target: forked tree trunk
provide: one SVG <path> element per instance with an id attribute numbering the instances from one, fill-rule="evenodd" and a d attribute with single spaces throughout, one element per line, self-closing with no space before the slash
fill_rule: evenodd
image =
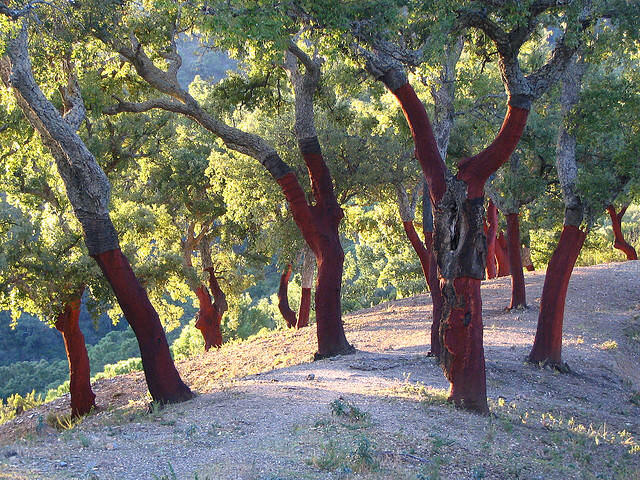
<path id="1" fill-rule="evenodd" d="M 458 406 L 484 414 L 488 412 L 483 344 L 482 305 L 480 294 L 480 281 L 484 278 L 486 255 L 486 241 L 483 229 L 484 220 L 483 191 L 484 184 L 490 175 L 509 158 L 521 135 L 528 115 L 528 109 L 515 106 L 510 102 L 503 126 L 492 144 L 475 157 L 461 161 L 457 178 L 447 173 L 439 153 L 425 109 L 410 85 L 406 82 L 406 78 L 385 77 L 384 81 L 400 103 L 411 129 L 416 147 L 416 155 L 422 166 L 435 210 L 435 228 L 434 247 L 438 264 L 444 301 L 440 332 L 440 338 L 442 347 L 441 360 L 445 375 L 450 382 L 449 399 Z"/>
<path id="2" fill-rule="evenodd" d="M 66 111 L 64 117 L 44 95 L 35 81 L 32 70 L 27 47 L 28 32 L 24 27 L 16 38 L 12 39 L 7 50 L 8 56 L 0 58 L 0 76 L 5 84 L 13 88 L 14 96 L 29 122 L 39 132 L 44 143 L 51 151 L 66 188 L 67 195 L 77 218 L 82 226 L 88 251 L 98 264 L 112 287 L 121 309 L 136 335 L 140 349 L 145 376 L 153 400 L 161 403 L 182 401 L 192 398 L 193 394 L 182 381 L 171 358 L 166 338 L 157 313 L 152 306 L 145 291 L 136 278 L 126 258 L 120 250 L 117 234 L 109 216 L 110 185 L 106 176 L 76 131 L 85 117 L 85 111 L 80 91 L 74 76 L 69 74 L 68 86 L 63 90 Z"/>
<path id="3" fill-rule="evenodd" d="M 315 259 L 313 255 L 313 252 L 310 248 L 306 247 L 304 251 L 304 256 L 301 283 L 301 296 L 298 314 L 298 319 L 296 327 L 299 329 L 308 326 L 311 307 L 311 292 L 313 284 L 315 267 Z"/>
<path id="4" fill-rule="evenodd" d="M 495 246 L 495 255 L 497 262 L 498 268 L 497 273 L 497 277 L 509 276 L 510 271 L 507 240 L 503 232 L 500 232 L 496 239 Z"/>
<path id="5" fill-rule="evenodd" d="M 526 308 L 526 294 L 523 270 L 520 244 L 519 213 L 508 213 L 506 217 L 507 221 L 507 229 L 508 249 L 509 263 L 511 274 L 512 291 L 509 309 L 520 308 Z"/>
<path id="6" fill-rule="evenodd" d="M 73 417 L 78 417 L 89 413 L 95 406 L 95 395 L 91 388 L 90 377 L 90 365 L 84 337 L 79 326 L 79 320 L 82 291 L 80 291 L 76 297 L 66 304 L 64 310 L 58 317 L 55 323 L 55 328 L 62 333 L 69 366 L 70 379 L 71 413 Z"/>
<path id="7" fill-rule="evenodd" d="M 403 228 L 411 244 L 419 259 L 425 280 L 428 282 L 430 267 L 430 255 L 424 243 L 420 239 L 415 229 L 413 221 L 403 221 Z"/>
<path id="8" fill-rule="evenodd" d="M 619 213 L 617 214 L 613 205 L 608 205 L 607 210 L 611 218 L 614 237 L 614 248 L 621 250 L 626 256 L 628 260 L 636 260 L 638 259 L 636 250 L 624 238 L 621 225 L 622 219 L 628 207 L 628 205 L 623 206 Z"/>
<path id="9" fill-rule="evenodd" d="M 288 328 L 293 328 L 297 325 L 296 313 L 290 308 L 288 298 L 288 285 L 292 272 L 292 265 L 289 263 L 281 275 L 279 287 L 277 297 L 278 295 L 278 307 L 285 321 Z"/>
<path id="10" fill-rule="evenodd" d="M 487 214 L 487 229 L 486 233 L 487 237 L 487 277 L 490 279 L 497 277 L 496 258 L 496 236 L 498 224 L 498 213 L 496 205 L 489 199 Z"/>
<path id="11" fill-rule="evenodd" d="M 565 224 L 557 246 L 550 260 L 546 273 L 542 294 L 537 329 L 533 347 L 527 359 L 531 362 L 545 364 L 565 372 L 567 368 L 563 363 L 561 353 L 564 308 L 570 276 L 587 234 L 581 230 L 577 226 Z"/>

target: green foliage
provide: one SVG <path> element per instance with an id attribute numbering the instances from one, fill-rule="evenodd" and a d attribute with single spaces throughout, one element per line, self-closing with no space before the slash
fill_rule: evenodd
<path id="1" fill-rule="evenodd" d="M 103 371 L 92 377 L 92 381 L 99 380 L 105 378 L 112 378 L 116 376 L 132 372 L 142 371 L 142 362 L 140 357 L 135 357 L 124 360 L 122 360 L 114 364 L 109 364 L 105 365 Z"/>
<path id="2" fill-rule="evenodd" d="M 183 360 L 204 352 L 204 340 L 200 331 L 195 326 L 195 319 L 186 324 L 182 329 L 179 336 L 171 345 L 171 351 L 175 360 Z"/>
<path id="3" fill-rule="evenodd" d="M 42 400 L 40 396 L 37 396 L 35 391 L 29 392 L 24 397 L 18 394 L 13 394 L 7 398 L 6 403 L 0 397 L 0 424 L 5 423 L 24 411 L 28 410 L 42 404 Z"/>

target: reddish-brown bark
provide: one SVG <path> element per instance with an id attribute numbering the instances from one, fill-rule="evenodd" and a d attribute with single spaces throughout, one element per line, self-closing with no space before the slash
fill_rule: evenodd
<path id="1" fill-rule="evenodd" d="M 292 268 L 291 264 L 288 264 L 286 270 L 281 275 L 279 287 L 277 295 L 278 297 L 278 307 L 282 315 L 286 322 L 288 328 L 293 328 L 297 325 L 296 313 L 290 308 L 288 298 L 288 285 L 292 272 Z"/>
<path id="2" fill-rule="evenodd" d="M 486 266 L 486 240 L 483 234 L 483 209 L 481 203 L 485 182 L 494 171 L 508 159 L 522 135 L 529 110 L 509 104 L 502 128 L 491 145 L 477 155 L 461 161 L 456 179 L 446 179 L 446 168 L 440 155 L 426 111 L 409 83 L 405 83 L 392 91 L 402 108 L 412 133 L 416 148 L 416 156 L 422 167 L 436 211 L 436 238 L 434 244 L 441 280 L 441 286 L 444 299 L 443 313 L 440 326 L 440 337 L 442 345 L 441 359 L 444 372 L 451 384 L 449 398 L 457 405 L 482 413 L 487 413 L 485 370 L 482 340 L 482 321 L 480 285 Z M 465 183 L 465 188 L 460 188 L 456 181 Z"/>
<path id="3" fill-rule="evenodd" d="M 621 224 L 622 219 L 629 205 L 625 205 L 617 214 L 613 205 L 608 205 L 607 210 L 611 218 L 614 237 L 614 248 L 621 250 L 626 256 L 628 260 L 638 260 L 637 253 L 633 246 L 628 243 L 624 238 L 622 231 Z"/>
<path id="4" fill-rule="evenodd" d="M 443 351 L 444 374 L 451 383 L 449 397 L 457 406 L 483 413 L 487 413 L 485 364 L 483 346 L 482 305 L 480 291 L 481 280 L 466 277 L 455 279 L 453 283 L 458 304 L 453 306 L 445 304 L 444 316 L 448 317 L 446 322 L 441 329 L 441 344 L 446 347 Z"/>
<path id="5" fill-rule="evenodd" d="M 430 266 L 430 255 L 424 243 L 419 238 L 412 221 L 402 221 L 404 230 L 414 250 L 419 258 L 425 279 L 428 282 Z"/>
<path id="6" fill-rule="evenodd" d="M 301 293 L 300 305 L 298 313 L 298 320 L 296 326 L 299 329 L 308 326 L 309 322 L 310 313 L 311 305 L 311 288 L 304 288 L 303 286 Z"/>
<path id="7" fill-rule="evenodd" d="M 293 217 L 305 240 L 314 253 L 318 271 L 317 275 L 315 296 L 318 351 L 314 358 L 319 359 L 354 352 L 353 347 L 347 342 L 342 321 L 340 296 L 344 256 L 338 233 L 338 226 L 344 215 L 336 199 L 330 174 L 322 156 L 317 138 L 300 143 L 300 149 L 309 172 L 313 195 L 316 201 L 316 205 L 309 205 L 295 174 L 289 172 L 277 180 L 289 204 Z"/>
<path id="8" fill-rule="evenodd" d="M 212 301 L 208 290 L 203 284 L 195 290 L 199 303 L 199 310 L 195 327 L 200 330 L 205 341 L 205 351 L 207 351 L 212 347 L 217 348 L 221 347 L 223 342 L 221 330 L 221 318 L 222 316 Z"/>
<path id="9" fill-rule="evenodd" d="M 496 238 L 495 247 L 495 256 L 498 264 L 497 277 L 506 276 L 510 274 L 509 258 L 507 252 L 508 248 L 507 244 L 507 240 L 502 231 Z"/>
<path id="10" fill-rule="evenodd" d="M 79 325 L 79 320 L 81 300 L 81 291 L 78 296 L 66 304 L 64 310 L 58 317 L 55 323 L 55 328 L 62 333 L 69 366 L 70 379 L 71 413 L 73 417 L 78 417 L 89 413 L 95 406 L 95 395 L 91 388 L 90 377 L 90 366 L 84 337 Z"/>
<path id="11" fill-rule="evenodd" d="M 520 308 L 526 308 L 526 294 L 521 254 L 520 242 L 519 217 L 519 213 L 510 213 L 506 215 L 507 225 L 508 253 L 512 288 L 511 299 L 509 309 Z"/>
<path id="12" fill-rule="evenodd" d="M 497 208 L 493 202 L 489 200 L 486 223 L 487 227 L 486 233 L 487 239 L 487 264 L 486 268 L 487 272 L 487 277 L 490 279 L 497 277 L 496 258 L 496 236 L 498 224 L 498 219 Z"/>
<path id="13" fill-rule="evenodd" d="M 127 320 L 137 337 L 147 384 L 153 400 L 160 403 L 172 403 L 184 401 L 193 397 L 191 390 L 183 383 L 172 360 L 164 331 L 157 313 L 151 304 L 146 292 L 142 287 L 135 276 L 128 261 L 119 248 L 93 255 L 93 256 L 111 285 L 120 306 Z"/>
<path id="14" fill-rule="evenodd" d="M 557 246 L 552 256 L 547 269 L 542 293 L 538 323 L 534 344 L 528 358 L 530 362 L 541 362 L 562 370 L 566 368 L 563 364 L 561 355 L 563 318 L 567 290 L 572 271 L 587 234 L 574 225 L 565 225 L 562 232 Z"/>

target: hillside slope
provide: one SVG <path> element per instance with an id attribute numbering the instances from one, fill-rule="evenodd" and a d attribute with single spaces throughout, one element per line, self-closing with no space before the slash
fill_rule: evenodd
<path id="1" fill-rule="evenodd" d="M 488 392 L 492 416 L 482 417 L 453 409 L 445 403 L 447 382 L 433 359 L 427 358 L 431 307 L 428 294 L 392 302 L 346 316 L 345 323 L 348 338 L 359 351 L 353 355 L 311 363 L 315 345 L 314 331 L 278 332 L 240 344 L 229 345 L 177 365 L 185 379 L 199 394 L 194 400 L 149 413 L 142 374 L 134 374 L 97 382 L 95 389 L 100 410 L 71 429 L 58 432 L 42 420 L 69 407 L 65 398 L 25 413 L 0 428 L 0 478 L 185 479 L 336 479 L 340 478 L 457 479 L 493 479 L 640 478 L 640 393 L 640 357 L 640 261 L 577 268 L 570 283 L 565 320 L 564 357 L 574 373 L 562 375 L 524 362 L 533 340 L 544 273 L 526 273 L 529 311 L 505 312 L 511 290 L 508 277 L 484 282 L 483 291 Z"/>

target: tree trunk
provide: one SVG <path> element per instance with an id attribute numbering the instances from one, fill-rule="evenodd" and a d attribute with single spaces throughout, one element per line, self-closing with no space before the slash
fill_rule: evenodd
<path id="1" fill-rule="evenodd" d="M 157 313 L 150 302 L 146 292 L 139 283 L 127 259 L 119 248 L 92 255 L 100 267 L 112 287 L 120 306 L 138 341 L 146 380 L 152 399 L 160 403 L 172 403 L 184 401 L 193 397 L 191 390 L 183 383 L 174 365 L 164 331 Z"/>
<path id="2" fill-rule="evenodd" d="M 301 294 L 300 305 L 298 313 L 298 321 L 296 327 L 299 329 L 308 326 L 311 307 L 311 291 L 314 279 L 315 263 L 315 259 L 313 255 L 313 251 L 307 246 L 304 251 L 304 255 L 301 284 L 302 289 Z"/>
<path id="3" fill-rule="evenodd" d="M 531 253 L 529 247 L 525 245 L 523 245 L 521 249 L 521 256 L 523 264 L 527 271 L 535 271 L 535 268 L 532 262 L 531 255 Z"/>
<path id="4" fill-rule="evenodd" d="M 84 337 L 79 326 L 79 320 L 82 291 L 80 291 L 76 297 L 66 304 L 64 310 L 58 317 L 55 323 L 55 328 L 62 333 L 69 366 L 70 378 L 71 411 L 72 417 L 78 417 L 89 413 L 95 406 L 95 395 L 92 390 L 90 380 L 90 366 Z"/>
<path id="5" fill-rule="evenodd" d="M 414 226 L 413 221 L 402 221 L 404 230 L 410 242 L 420 261 L 425 280 L 428 283 L 430 268 L 430 254 L 425 246 L 418 236 Z"/>
<path id="6" fill-rule="evenodd" d="M 495 246 L 495 254 L 498 266 L 497 277 L 509 276 L 510 272 L 509 259 L 507 251 L 508 251 L 507 240 L 505 237 L 503 232 L 500 232 L 496 239 Z"/>
<path id="7" fill-rule="evenodd" d="M 566 370 L 566 366 L 562 362 L 561 352 L 562 342 L 563 317 L 567 290 L 572 271 L 587 234 L 575 226 L 565 224 L 557 246 L 552 256 L 547 269 L 542 293 L 538 323 L 534 344 L 528 358 L 530 362 L 547 364 L 562 371 Z"/>
<path id="8" fill-rule="evenodd" d="M 410 126 L 416 147 L 416 155 L 421 164 L 435 209 L 435 226 L 434 249 L 436 253 L 444 303 L 440 331 L 442 347 L 441 359 L 444 373 L 451 385 L 449 399 L 458 406 L 484 414 L 488 413 L 483 345 L 483 334 L 480 289 L 480 282 L 484 277 L 486 261 L 486 240 L 483 229 L 484 220 L 483 189 L 487 178 L 509 158 L 522 134 L 528 114 L 528 109 L 513 106 L 510 101 L 503 125 L 494 142 L 479 154 L 460 162 L 457 178 L 447 175 L 424 107 L 407 81 L 405 76 L 401 77 L 385 75 L 384 81 L 398 100 Z"/>
<path id="9" fill-rule="evenodd" d="M 294 174 L 290 172 L 277 180 L 280 185 L 290 206 L 293 216 L 307 243 L 313 251 L 318 269 L 315 296 L 318 349 L 314 359 L 320 359 L 340 354 L 354 353 L 353 347 L 347 342 L 342 321 L 340 296 L 344 256 L 338 233 L 338 225 L 344 215 L 335 198 L 331 178 L 321 155 L 319 144 L 316 138 L 306 142 L 300 142 L 300 149 L 307 164 L 312 182 L 312 188 L 317 204 L 311 206 L 307 203 L 304 192 Z"/>
<path id="10" fill-rule="evenodd" d="M 519 213 L 510 213 L 506 215 L 507 223 L 507 229 L 508 249 L 509 263 L 511 274 L 512 291 L 509 309 L 520 308 L 526 308 L 526 294 L 520 246 Z"/>
<path id="11" fill-rule="evenodd" d="M 221 331 L 221 316 L 211 300 L 210 293 L 203 284 L 195 292 L 199 302 L 199 309 L 196 322 L 195 327 L 200 330 L 205 341 L 205 351 L 208 351 L 211 347 L 218 348 L 222 346 L 223 341 Z"/>
<path id="12" fill-rule="evenodd" d="M 440 358 L 441 352 L 441 345 L 439 332 L 443 306 L 444 301 L 442 295 L 438 273 L 437 263 L 433 247 L 433 217 L 431 201 L 427 187 L 425 186 L 422 199 L 423 203 L 423 233 L 425 240 L 425 247 L 427 251 L 429 260 L 429 271 L 426 280 L 430 291 L 432 302 L 432 318 L 430 351 L 426 355 Z"/>
<path id="13" fill-rule="evenodd" d="M 496 260 L 496 236 L 498 224 L 498 215 L 496 206 L 490 199 L 487 212 L 487 265 L 486 269 L 488 278 L 491 279 L 497 277 Z"/>
<path id="14" fill-rule="evenodd" d="M 292 267 L 289 262 L 285 271 L 281 275 L 278 293 L 278 307 L 282 315 L 286 322 L 288 328 L 293 328 L 297 325 L 296 313 L 290 308 L 288 298 L 288 285 L 292 272 Z"/>
<path id="15" fill-rule="evenodd" d="M 119 247 L 117 234 L 109 216 L 110 185 L 108 179 L 90 151 L 76 132 L 84 119 L 85 111 L 79 87 L 74 77 L 70 73 L 67 88 L 62 90 L 65 97 L 65 106 L 70 105 L 63 117 L 53 104 L 45 97 L 34 78 L 27 47 L 28 41 L 28 32 L 24 27 L 15 39 L 11 40 L 7 52 L 8 56 L 0 58 L 0 76 L 5 84 L 12 87 L 16 100 L 28 121 L 39 133 L 44 143 L 53 155 L 75 215 L 82 227 L 88 252 L 97 262 L 111 286 L 126 318 L 136 335 L 140 349 L 146 380 L 153 399 L 161 403 L 182 401 L 192 398 L 193 394 L 180 378 L 171 357 L 165 334 L 157 314 Z"/>
<path id="16" fill-rule="evenodd" d="M 618 214 L 617 214 L 613 205 L 608 205 L 607 210 L 611 218 L 614 237 L 614 248 L 621 250 L 626 256 L 628 260 L 636 260 L 638 259 L 636 250 L 624 238 L 621 227 L 621 221 L 629 205 L 624 206 Z"/>

